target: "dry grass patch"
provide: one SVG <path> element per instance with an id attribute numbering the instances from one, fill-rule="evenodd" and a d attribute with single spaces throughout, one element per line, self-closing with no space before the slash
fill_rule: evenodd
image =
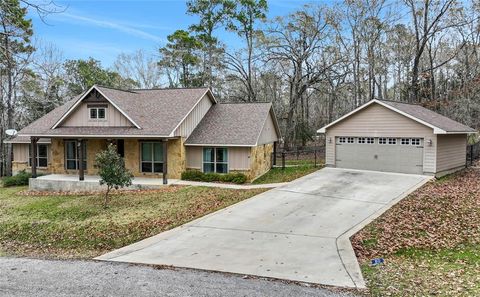
<path id="1" fill-rule="evenodd" d="M 239 190 L 199 187 L 180 187 L 176 186 L 156 191 L 146 191 L 120 192 L 113 194 L 110 207 L 106 210 L 102 208 L 102 198 L 100 193 L 86 193 L 79 195 L 52 195 L 24 194 L 24 188 L 0 189 L 0 252 L 11 255 L 63 258 L 89 258 L 129 244 L 172 228 L 255 195 L 264 190 Z"/>

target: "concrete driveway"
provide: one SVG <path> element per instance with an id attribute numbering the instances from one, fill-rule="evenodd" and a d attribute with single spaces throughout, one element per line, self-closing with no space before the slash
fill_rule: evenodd
<path id="1" fill-rule="evenodd" d="M 326 168 L 299 179 L 285 186 L 271 190 L 191 222 L 182 226 L 101 256 L 96 259 L 124 262 L 167 265 L 252 275 L 337 286 L 363 288 L 365 285 L 357 262 L 348 238 L 405 196 L 428 181 L 430 177 L 423 176 L 330 168 Z"/>

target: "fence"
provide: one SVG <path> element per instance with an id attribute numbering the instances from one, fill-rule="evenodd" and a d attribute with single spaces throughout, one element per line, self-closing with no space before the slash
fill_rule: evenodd
<path id="1" fill-rule="evenodd" d="M 470 166 L 472 166 L 475 161 L 480 159 L 480 140 L 479 142 L 469 145 L 467 145 L 467 157 L 466 155 L 467 161 L 467 167 Z"/>
<path id="2" fill-rule="evenodd" d="M 324 159 L 325 147 L 310 147 L 308 148 L 288 150 L 283 150 L 272 155 L 273 159 L 274 158 L 272 163 L 274 167 L 281 167 L 283 170 L 287 167 L 312 166 L 316 167 L 321 165 L 324 163 Z"/>

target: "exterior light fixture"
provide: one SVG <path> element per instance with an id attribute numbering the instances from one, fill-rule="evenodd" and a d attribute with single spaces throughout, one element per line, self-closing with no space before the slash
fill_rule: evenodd
<path id="1" fill-rule="evenodd" d="M 332 138 L 330 136 L 328 142 L 331 143 L 332 143 Z"/>
<path id="2" fill-rule="evenodd" d="M 429 144 L 427 145 L 431 147 L 433 143 L 431 139 L 429 139 L 427 143 Z"/>

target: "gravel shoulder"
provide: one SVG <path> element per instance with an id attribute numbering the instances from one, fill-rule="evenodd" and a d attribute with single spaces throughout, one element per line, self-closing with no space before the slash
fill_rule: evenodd
<path id="1" fill-rule="evenodd" d="M 321 288 L 310 287 L 270 280 L 246 278 L 241 276 L 184 269 L 163 269 L 147 266 L 89 261 L 72 261 L 44 260 L 20 258 L 0 258 L 0 296 L 53 296 L 57 297 L 66 296 L 203 296 L 314 296 L 334 297 L 339 296 L 355 296 L 348 292 L 334 291 Z"/>

